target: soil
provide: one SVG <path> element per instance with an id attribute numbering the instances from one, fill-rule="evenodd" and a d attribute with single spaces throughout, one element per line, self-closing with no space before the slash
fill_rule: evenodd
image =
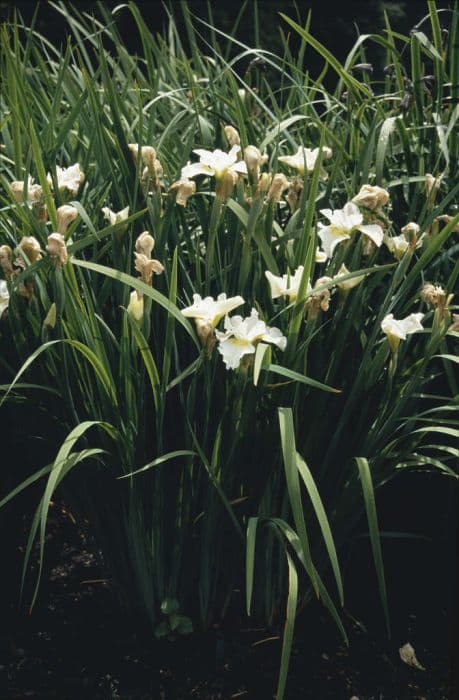
<path id="1" fill-rule="evenodd" d="M 68 700 L 105 699 L 142 700 L 228 700 L 232 698 L 267 700 L 274 697 L 281 649 L 279 631 L 258 628 L 220 629 L 175 640 L 158 642 L 153 636 L 125 617 L 101 573 L 98 559 L 77 527 L 55 505 L 50 522 L 47 546 L 47 569 L 37 603 L 31 615 L 10 612 L 9 619 L 0 634 L 0 700 L 31 698 Z M 402 599 L 402 609 L 396 610 L 396 623 L 392 640 L 388 641 L 374 615 L 368 628 L 350 612 L 343 613 L 351 645 L 344 646 L 320 604 L 309 606 L 298 619 L 286 696 L 287 700 L 454 700 L 448 692 L 447 607 L 444 600 L 429 609 L 416 595 L 408 598 L 412 605 Z M 398 648 L 407 642 L 411 643 L 424 670 L 413 668 L 402 662 Z M 368 607 L 380 605 L 377 598 L 372 598 L 363 614 L 368 617 Z M 360 593 L 354 600 L 353 609 L 359 610 Z"/>

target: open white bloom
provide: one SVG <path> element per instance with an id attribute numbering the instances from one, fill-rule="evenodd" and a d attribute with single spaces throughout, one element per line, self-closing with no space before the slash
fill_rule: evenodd
<path id="1" fill-rule="evenodd" d="M 381 329 L 387 336 L 392 351 L 396 351 L 401 340 L 406 339 L 407 335 L 423 330 L 423 326 L 421 325 L 421 321 L 424 317 L 424 313 L 413 313 L 401 320 L 396 320 L 392 314 L 386 315 L 381 323 Z"/>
<path id="2" fill-rule="evenodd" d="M 0 319 L 7 308 L 9 304 L 9 294 L 7 284 L 5 280 L 0 280 Z"/>
<path id="3" fill-rule="evenodd" d="M 105 219 L 113 226 L 120 223 L 124 221 L 128 218 L 129 214 L 129 206 L 128 206 L 118 212 L 114 212 L 107 207 L 103 207 L 101 211 L 103 214 Z"/>
<path id="4" fill-rule="evenodd" d="M 331 258 L 335 247 L 341 242 L 349 239 L 354 231 L 358 230 L 371 239 L 375 245 L 379 247 L 383 241 L 384 234 L 381 226 L 374 224 L 363 225 L 363 216 L 355 203 L 351 202 L 347 202 L 342 210 L 338 210 L 324 209 L 319 211 L 331 222 L 328 226 L 319 223 L 319 228 L 318 235 L 322 242 L 323 247 L 327 256 Z"/>
<path id="5" fill-rule="evenodd" d="M 285 274 L 282 276 L 276 276 L 269 271 L 265 271 L 265 275 L 270 285 L 272 300 L 283 296 L 288 296 L 291 303 L 296 299 L 298 292 L 304 268 L 303 266 L 299 266 L 294 274 Z M 308 283 L 308 292 L 311 288 L 309 282 Z"/>
<path id="6" fill-rule="evenodd" d="M 403 235 L 392 237 L 385 235 L 384 238 L 384 242 L 388 249 L 397 259 L 401 259 L 408 248 L 409 247 L 409 243 L 406 237 Z"/>
<path id="7" fill-rule="evenodd" d="M 212 151 L 201 149 L 194 149 L 194 151 L 200 158 L 200 163 L 189 163 L 181 170 L 181 179 L 189 179 L 201 174 L 203 175 L 214 176 L 217 180 L 223 178 L 228 172 L 236 174 L 247 174 L 247 167 L 244 161 L 238 160 L 238 154 L 240 151 L 240 145 L 234 144 L 228 153 L 224 152 L 219 149 Z"/>
<path id="8" fill-rule="evenodd" d="M 278 161 L 286 164 L 287 166 L 297 170 L 300 175 L 304 175 L 306 173 L 313 173 L 315 166 L 320 150 L 319 148 L 311 149 L 300 146 L 295 154 L 291 156 L 282 156 L 278 158 Z M 330 158 L 332 155 L 332 149 L 327 146 L 322 147 L 323 158 Z M 321 179 L 326 179 L 328 175 L 325 170 L 321 167 L 320 174 Z"/>
<path id="9" fill-rule="evenodd" d="M 215 328 L 221 319 L 231 311 L 244 303 L 244 299 L 240 296 L 231 297 L 227 299 L 226 293 L 218 294 L 217 301 L 210 296 L 203 298 L 198 294 L 193 294 L 193 304 L 181 310 L 182 314 L 187 317 L 192 318 L 209 323 Z"/>
<path id="10" fill-rule="evenodd" d="M 227 369 L 237 369 L 243 356 L 255 353 L 256 345 L 260 341 L 274 344 L 282 350 L 286 348 L 287 340 L 278 328 L 268 327 L 265 322 L 259 319 L 257 310 L 253 308 L 249 317 L 236 316 L 232 317 L 226 316 L 224 324 L 224 332 L 216 331 L 216 335 L 219 342 L 218 350 L 222 356 Z"/>
<path id="11" fill-rule="evenodd" d="M 356 277 L 342 281 L 339 280 L 343 276 L 350 274 L 350 271 L 343 263 L 337 273 L 333 278 L 339 288 L 346 292 L 355 287 L 359 285 L 364 279 L 366 275 L 360 275 Z"/>
<path id="12" fill-rule="evenodd" d="M 85 176 L 80 168 L 79 163 L 77 163 L 67 168 L 62 168 L 56 165 L 56 173 L 58 188 L 60 190 L 68 190 L 71 194 L 76 195 L 79 189 L 80 185 L 84 182 Z M 50 174 L 48 172 L 47 177 L 48 183 L 52 186 L 53 182 Z"/>
<path id="13" fill-rule="evenodd" d="M 390 237 L 384 234 L 384 242 L 389 250 L 397 259 L 401 259 L 409 247 L 413 250 L 420 247 L 422 245 L 425 234 L 422 234 L 418 239 L 418 235 L 420 228 L 418 224 L 414 222 L 409 222 L 408 224 L 401 228 L 401 235 L 393 237 Z"/>

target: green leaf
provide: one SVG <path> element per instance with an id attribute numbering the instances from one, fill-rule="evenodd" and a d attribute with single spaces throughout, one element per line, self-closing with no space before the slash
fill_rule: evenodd
<path id="1" fill-rule="evenodd" d="M 261 367 L 262 370 L 269 371 L 287 378 L 330 393 L 341 393 L 341 390 L 334 388 L 312 379 L 304 375 L 284 367 L 270 364 L 265 367 Z"/>
<path id="2" fill-rule="evenodd" d="M 294 629 L 298 598 L 298 576 L 295 565 L 290 555 L 286 552 L 288 567 L 288 591 L 287 606 L 281 657 L 278 685 L 277 687 L 276 700 L 283 700 L 284 696 L 288 673 Z"/>
<path id="3" fill-rule="evenodd" d="M 0 407 L 17 383 L 19 379 L 31 365 L 40 355 L 51 347 L 60 343 L 68 344 L 83 354 L 91 365 L 114 404 L 117 405 L 117 400 L 115 386 L 112 378 L 101 361 L 93 351 L 85 345 L 79 341 L 68 339 L 50 341 L 42 345 L 29 356 L 20 369 L 0 402 Z"/>
<path id="4" fill-rule="evenodd" d="M 389 637 L 391 636 L 384 568 L 377 515 L 372 478 L 369 463 L 367 459 L 362 457 L 355 458 L 359 472 L 367 517 L 372 548 L 379 588 L 380 596 L 385 616 L 387 632 Z"/>
<path id="5" fill-rule="evenodd" d="M 157 458 L 138 469 L 125 475 L 116 478 L 120 479 L 118 480 L 129 478 L 137 474 L 144 472 L 165 462 L 178 457 L 185 456 L 198 456 L 197 453 L 189 450 L 177 450 L 163 455 Z"/>
<path id="6" fill-rule="evenodd" d="M 291 408 L 279 408 L 278 411 L 282 450 L 289 500 L 296 529 L 304 553 L 305 559 L 306 567 L 316 594 L 318 595 L 318 588 L 315 573 L 315 568 L 312 561 L 310 548 L 304 516 L 297 463 L 297 455 L 295 443 L 295 437 L 292 412 Z"/>
<path id="7" fill-rule="evenodd" d="M 297 452 L 297 467 L 308 492 L 318 520 L 337 585 L 341 605 L 344 605 L 344 597 L 342 579 L 336 550 L 328 519 L 318 490 L 310 470 L 303 458 Z"/>
<path id="8" fill-rule="evenodd" d="M 259 343 L 256 348 L 254 363 L 253 374 L 253 382 L 254 386 L 257 386 L 260 372 L 263 364 L 269 364 L 271 355 L 271 345 L 264 343 Z M 265 357 L 266 353 L 267 355 L 266 359 Z"/>
<path id="9" fill-rule="evenodd" d="M 151 351 L 145 338 L 137 322 L 127 312 L 127 317 L 133 334 L 145 365 L 150 382 L 150 385 L 152 390 L 155 409 L 158 410 L 159 403 L 158 388 L 161 384 L 156 364 Z"/>
<path id="10" fill-rule="evenodd" d="M 117 270 L 98 264 L 78 259 L 72 258 L 72 263 L 76 265 L 99 273 L 123 283 L 151 298 L 171 314 L 187 332 L 192 339 L 197 348 L 201 350 L 195 334 L 191 325 L 176 306 L 166 297 L 154 289 L 137 278 Z"/>
<path id="11" fill-rule="evenodd" d="M 255 557 L 256 534 L 258 522 L 258 517 L 250 517 L 248 521 L 246 540 L 246 605 L 247 615 L 250 616 L 251 612 L 251 606 L 253 589 Z"/>

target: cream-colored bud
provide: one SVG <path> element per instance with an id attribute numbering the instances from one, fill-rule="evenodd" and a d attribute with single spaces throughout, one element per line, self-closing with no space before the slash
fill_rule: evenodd
<path id="1" fill-rule="evenodd" d="M 282 194 L 289 186 L 289 182 L 284 174 L 278 172 L 273 178 L 267 196 L 268 200 L 277 202 L 281 199 Z"/>
<path id="2" fill-rule="evenodd" d="M 325 289 L 317 294 L 317 298 L 320 299 L 320 306 L 323 311 L 327 311 L 329 309 L 330 293 L 330 289 Z M 318 278 L 313 288 L 318 288 L 323 285 L 332 282 L 332 278 L 326 276 Z"/>
<path id="3" fill-rule="evenodd" d="M 53 259 L 55 263 L 62 266 L 66 264 L 68 260 L 68 255 L 64 237 L 61 233 L 55 232 L 48 236 L 48 243 L 46 247 L 47 252 Z"/>
<path id="4" fill-rule="evenodd" d="M 236 145 L 240 145 L 240 137 L 238 132 L 232 125 L 228 125 L 224 127 L 224 131 L 227 139 L 230 146 Z"/>
<path id="5" fill-rule="evenodd" d="M 181 206 L 186 207 L 187 203 L 189 197 L 195 194 L 196 190 L 196 184 L 193 180 L 187 179 L 180 179 L 169 186 L 169 192 L 176 192 L 176 203 Z"/>
<path id="6" fill-rule="evenodd" d="M 258 196 L 266 194 L 268 191 L 272 181 L 272 175 L 269 173 L 262 173 L 258 181 L 256 189 L 256 195 Z"/>
<path id="7" fill-rule="evenodd" d="M 438 310 L 441 318 L 443 318 L 445 314 L 449 309 L 449 307 L 454 295 L 452 294 L 447 295 L 446 291 L 441 286 L 430 283 L 426 283 L 421 290 L 421 299 L 430 307 Z"/>
<path id="8" fill-rule="evenodd" d="M 425 192 L 428 199 L 433 202 L 440 187 L 443 178 L 443 174 L 436 178 L 432 174 L 428 173 L 425 176 Z"/>
<path id="9" fill-rule="evenodd" d="M 430 306 L 434 307 L 438 306 L 440 299 L 444 298 L 446 294 L 444 289 L 440 286 L 435 285 L 431 283 L 426 283 L 423 287 L 421 291 L 421 296 L 422 300 Z"/>
<path id="10" fill-rule="evenodd" d="M 448 332 L 459 332 L 459 314 L 452 314 L 452 320 L 451 324 L 448 329 Z"/>
<path id="11" fill-rule="evenodd" d="M 16 201 L 21 202 L 23 201 L 23 195 L 24 183 L 21 181 L 14 181 L 10 183 L 10 188 Z"/>
<path id="12" fill-rule="evenodd" d="M 372 186 L 367 184 L 362 186 L 359 192 L 352 200 L 355 204 L 374 210 L 375 210 L 387 204 L 389 200 L 389 193 L 384 189 L 378 186 Z"/>
<path id="13" fill-rule="evenodd" d="M 144 314 L 144 301 L 143 294 L 134 290 L 130 293 L 130 301 L 127 308 L 127 311 L 132 318 L 138 322 L 141 322 Z"/>
<path id="14" fill-rule="evenodd" d="M 57 313 L 57 308 L 55 303 L 53 302 L 51 305 L 49 310 L 43 322 L 44 327 L 54 328 L 56 323 Z"/>
<path id="15" fill-rule="evenodd" d="M 311 320 L 316 318 L 321 310 L 325 312 L 328 311 L 330 302 L 331 295 L 329 289 L 324 289 L 316 293 L 315 292 L 307 298 L 305 306 L 307 310 L 308 319 Z M 317 289 L 321 286 L 333 282 L 332 277 L 324 276 L 317 279 L 316 283 L 314 285 L 314 289 Z"/>
<path id="16" fill-rule="evenodd" d="M 304 180 L 296 176 L 291 183 L 286 196 L 286 199 L 290 207 L 291 213 L 294 213 L 298 207 L 299 198 L 304 187 Z"/>
<path id="17" fill-rule="evenodd" d="M 247 166 L 248 171 L 256 181 L 258 179 L 259 175 L 260 168 L 267 162 L 268 158 L 267 154 L 261 154 L 260 150 L 256 146 L 250 145 L 245 148 L 244 153 L 244 160 Z"/>
<path id="18" fill-rule="evenodd" d="M 143 165 L 147 167 L 153 167 L 156 156 L 156 150 L 151 146 L 142 146 L 140 150 L 140 155 Z M 137 161 L 139 154 L 139 145 L 130 143 L 128 147 L 135 161 Z"/>
<path id="19" fill-rule="evenodd" d="M 162 186 L 161 179 L 163 175 L 163 168 L 161 163 L 159 159 L 155 158 L 144 168 L 142 173 L 141 180 L 143 185 L 148 178 L 150 181 L 150 185 L 154 191 L 159 192 Z"/>
<path id="20" fill-rule="evenodd" d="M 17 252 L 22 255 L 22 259 L 24 262 L 24 255 L 26 259 L 25 262 L 32 264 L 38 261 L 41 257 L 41 250 L 40 245 L 37 239 L 32 236 L 27 237 L 23 237 L 20 242 L 18 246 Z"/>
<path id="21" fill-rule="evenodd" d="M 64 204 L 57 209 L 57 232 L 64 234 L 66 233 L 69 225 L 77 218 L 79 214 L 77 209 L 73 206 L 66 204 Z"/>
<path id="22" fill-rule="evenodd" d="M 27 201 L 32 203 L 41 200 L 43 196 L 43 192 L 42 187 L 38 184 L 33 184 L 33 179 L 29 177 L 29 182 L 27 190 Z M 14 181 L 10 183 L 10 188 L 12 191 L 15 199 L 19 202 L 24 202 L 24 181 Z"/>
<path id="23" fill-rule="evenodd" d="M 446 214 L 436 217 L 435 221 L 439 221 L 443 222 L 447 224 L 451 222 L 452 221 L 454 217 Z M 452 228 L 453 232 L 459 233 L 459 223 L 458 223 Z"/>
<path id="24" fill-rule="evenodd" d="M 6 279 L 10 279 L 13 273 L 13 267 L 12 263 L 13 257 L 13 251 L 9 245 L 2 245 L 0 248 L 0 265 L 3 270 Z"/>
<path id="25" fill-rule="evenodd" d="M 417 246 L 418 240 L 418 235 L 420 228 L 418 224 L 414 222 L 409 222 L 408 224 L 401 228 L 401 232 L 405 237 L 408 242 L 413 251 Z"/>
<path id="26" fill-rule="evenodd" d="M 238 173 L 228 169 L 224 172 L 222 176 L 216 179 L 216 195 L 218 199 L 224 202 L 230 197 L 236 184 L 238 180 Z"/>
<path id="27" fill-rule="evenodd" d="M 148 258 L 151 258 L 151 254 L 153 250 L 155 243 L 154 239 L 148 231 L 145 231 L 138 236 L 135 245 L 135 251 L 144 255 Z"/>
<path id="28" fill-rule="evenodd" d="M 409 241 L 413 234 L 416 238 L 420 230 L 420 228 L 418 224 L 414 222 L 410 222 L 401 228 L 401 232 Z"/>

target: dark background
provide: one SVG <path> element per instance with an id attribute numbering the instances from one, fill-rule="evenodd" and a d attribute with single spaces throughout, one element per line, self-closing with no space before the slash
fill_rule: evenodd
<path id="1" fill-rule="evenodd" d="M 288 34 L 288 25 L 279 16 L 279 11 L 296 20 L 306 21 L 309 9 L 312 13 L 311 32 L 342 61 L 360 34 L 380 32 L 385 25 L 383 12 L 387 12 L 391 26 L 405 35 L 428 14 L 427 0 L 342 0 L 265 0 L 227 0 L 183 0 L 192 14 L 205 20 L 209 20 L 209 7 L 215 27 L 230 34 L 238 13 L 245 3 L 246 9 L 235 36 L 240 41 L 252 47 L 256 46 L 274 52 L 281 51 L 280 30 Z M 67 29 L 65 21 L 47 0 L 0 0 L 0 16 L 7 20 L 16 9 L 22 16 L 29 26 L 37 9 L 36 29 L 57 44 L 65 42 Z M 168 18 L 167 7 L 174 15 L 179 33 L 186 46 L 186 34 L 180 0 L 138 0 L 137 5 L 142 9 L 142 15 L 154 34 L 163 33 L 167 26 Z M 128 9 L 117 14 L 121 34 L 132 53 L 139 51 L 136 28 Z M 453 0 L 437 0 L 436 4 L 442 26 L 448 26 Z M 308 55 L 308 68 L 313 75 L 321 69 L 322 61 L 312 50 Z M 71 3 L 81 11 L 98 14 L 97 1 L 77 2 Z M 208 28 L 196 21 L 195 26 L 202 34 L 204 41 L 208 38 Z M 253 19 L 256 5 L 259 13 L 259 35 L 257 37 Z M 111 9 L 121 4 L 121 0 L 105 0 L 104 6 Z M 367 56 L 367 60 L 377 64 L 383 59 L 381 54 Z M 290 42 L 294 49 L 297 38 L 291 35 Z M 420 28 L 427 31 L 429 24 L 427 20 Z"/>

